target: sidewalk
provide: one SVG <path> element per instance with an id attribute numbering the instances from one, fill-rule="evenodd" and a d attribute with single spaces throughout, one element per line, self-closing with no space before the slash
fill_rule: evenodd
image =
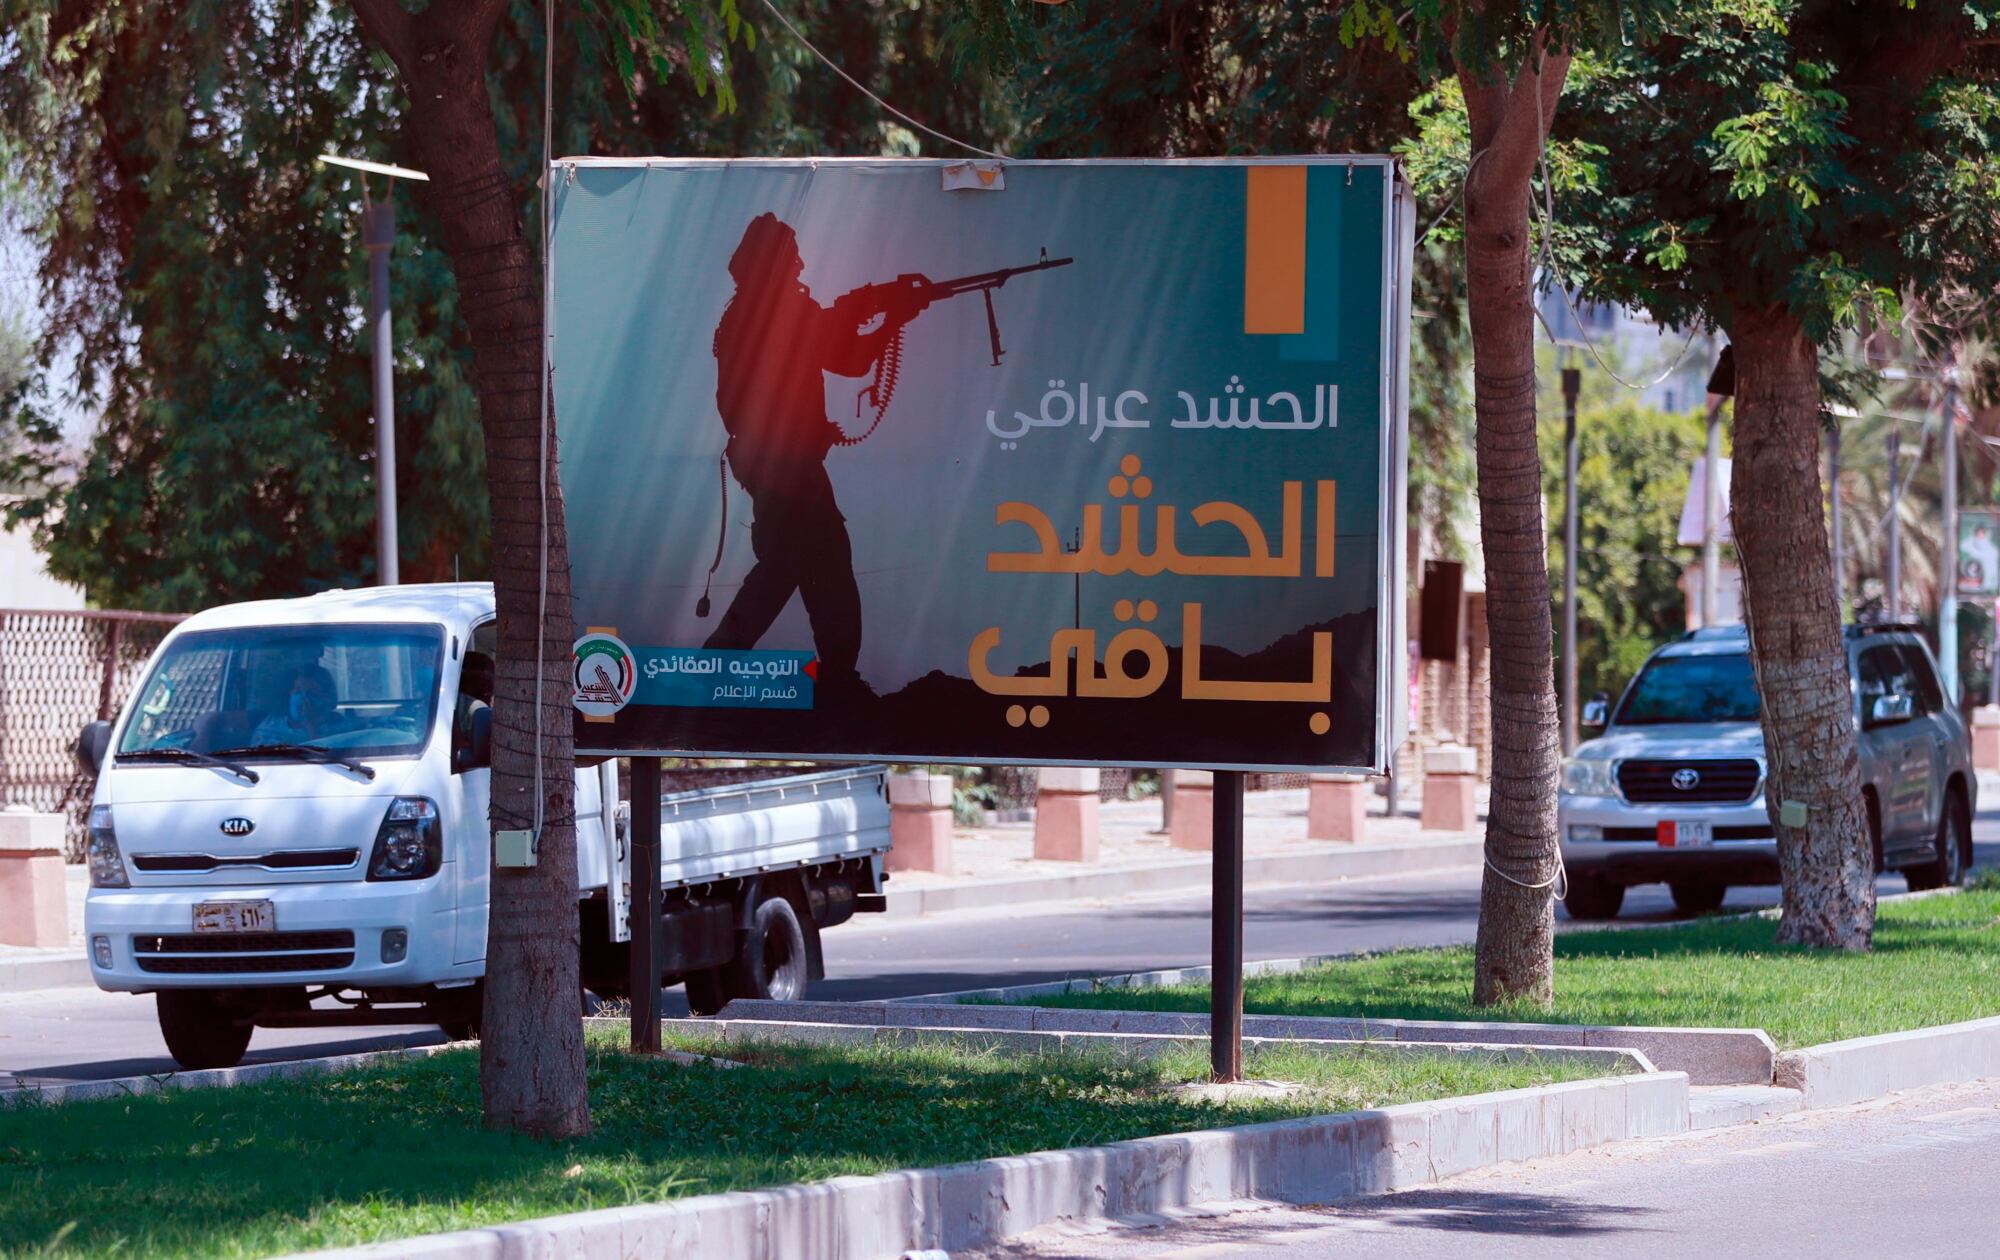
<path id="1" fill-rule="evenodd" d="M 1090 864 L 1034 859 L 1032 821 L 998 823 L 954 832 L 954 872 L 896 871 L 888 884 L 888 914 L 896 918 L 953 910 L 1105 897 L 1209 885 L 1210 855 L 1173 848 L 1160 830 L 1162 810 L 1158 799 L 1107 802 L 1100 806 L 1100 857 Z M 1423 832 L 1414 816 L 1386 818 L 1381 798 L 1371 801 L 1367 839 L 1356 844 L 1306 840 L 1306 789 L 1245 794 L 1245 883 L 1325 883 L 1349 878 L 1472 864 L 1480 859 L 1482 840 L 1477 833 Z M 1486 789 L 1479 789 L 1483 814 Z"/>

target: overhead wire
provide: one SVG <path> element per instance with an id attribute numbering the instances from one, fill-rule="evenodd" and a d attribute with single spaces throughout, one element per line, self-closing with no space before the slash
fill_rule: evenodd
<path id="1" fill-rule="evenodd" d="M 538 425 L 538 597 L 537 601 L 534 706 L 533 834 L 537 843 L 545 821 L 544 704 L 549 549 L 549 480 L 551 339 L 552 311 L 551 295 L 552 281 L 550 199 L 553 195 L 552 150 L 554 11 L 555 0 L 544 0 L 544 92 L 542 126 L 542 152 L 539 207 L 543 281 L 541 355 Z"/>

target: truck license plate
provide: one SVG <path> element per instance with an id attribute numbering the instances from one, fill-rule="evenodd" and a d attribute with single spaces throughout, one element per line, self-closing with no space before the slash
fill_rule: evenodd
<path id="1" fill-rule="evenodd" d="M 1686 821 L 1666 820 L 1657 824 L 1656 835 L 1658 846 L 1664 848 L 1690 848 L 1707 847 L 1713 843 L 1712 824 L 1706 821 Z"/>
<path id="2" fill-rule="evenodd" d="M 241 933 L 270 932 L 275 930 L 275 914 L 273 902 L 269 900 L 243 900 L 199 903 L 194 907 L 194 932 Z"/>

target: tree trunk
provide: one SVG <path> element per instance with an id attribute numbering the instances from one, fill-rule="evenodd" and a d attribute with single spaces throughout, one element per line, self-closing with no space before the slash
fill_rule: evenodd
<path id="1" fill-rule="evenodd" d="M 408 125 L 457 281 L 459 306 L 472 341 L 487 465 L 498 624 L 490 818 L 494 831 L 535 826 L 538 743 L 542 804 L 537 866 L 492 871 L 481 1053 L 482 1090 L 487 1124 L 558 1138 L 590 1131 L 582 1029 L 571 712 L 572 638 L 568 560 L 552 425 L 544 449 L 541 424 L 542 278 L 537 255 L 523 234 L 523 199 L 503 168 L 485 77 L 485 61 L 499 7 L 497 0 L 450 0 L 411 16 L 391 0 L 353 0 L 364 26 L 398 65 L 411 106 Z M 539 723 L 536 710 L 538 636 L 541 650 Z M 540 478 L 547 459 L 546 520 Z M 546 616 L 537 614 L 546 578 Z M 540 556 L 546 527 L 546 568 Z"/>
<path id="2" fill-rule="evenodd" d="M 1848 666 L 1832 572 L 1820 467 L 1821 431 L 1816 349 L 1799 320 L 1781 307 L 1740 312 L 1730 328 L 1738 371 L 1731 512 L 1733 533 L 1745 576 L 1746 610 L 1760 691 L 1767 763 L 1766 802 L 1779 847 L 1783 916 L 1777 936 L 1782 941 L 1864 951 L 1871 943 L 1875 901 L 1873 855 L 1859 779 L 1857 739 Z M 1804 826 L 1786 826 L 1782 809 L 1788 801 L 1805 806 Z"/>
<path id="3" fill-rule="evenodd" d="M 1554 883 L 1560 867 L 1556 831 L 1559 745 L 1552 658 L 1552 624 L 1536 420 L 1536 373 L 1529 212 L 1530 186 L 1569 60 L 1567 56 L 1532 57 L 1514 77 L 1463 75 L 1475 162 L 1466 185 L 1467 304 L 1473 353 L 1478 487 L 1491 655 L 1491 782 L 1473 996 L 1479 1006 L 1521 997 L 1546 1004 L 1553 998 Z"/>

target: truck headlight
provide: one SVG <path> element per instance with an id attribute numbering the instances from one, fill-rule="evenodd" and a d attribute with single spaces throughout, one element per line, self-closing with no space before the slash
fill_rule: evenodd
<path id="1" fill-rule="evenodd" d="M 88 824 L 87 856 L 91 887 L 120 888 L 129 887 L 129 880 L 116 837 L 111 806 L 99 804 L 91 809 Z"/>
<path id="2" fill-rule="evenodd" d="M 442 859 L 441 822 L 437 806 L 427 798 L 397 797 L 392 801 L 378 832 L 368 868 L 367 880 L 374 881 L 422 879 L 437 873 Z"/>
<path id="3" fill-rule="evenodd" d="M 1600 759 L 1572 758 L 1563 762 L 1561 788 L 1566 793 L 1583 796 L 1616 796 L 1618 791 L 1613 774 L 1614 761 Z"/>

